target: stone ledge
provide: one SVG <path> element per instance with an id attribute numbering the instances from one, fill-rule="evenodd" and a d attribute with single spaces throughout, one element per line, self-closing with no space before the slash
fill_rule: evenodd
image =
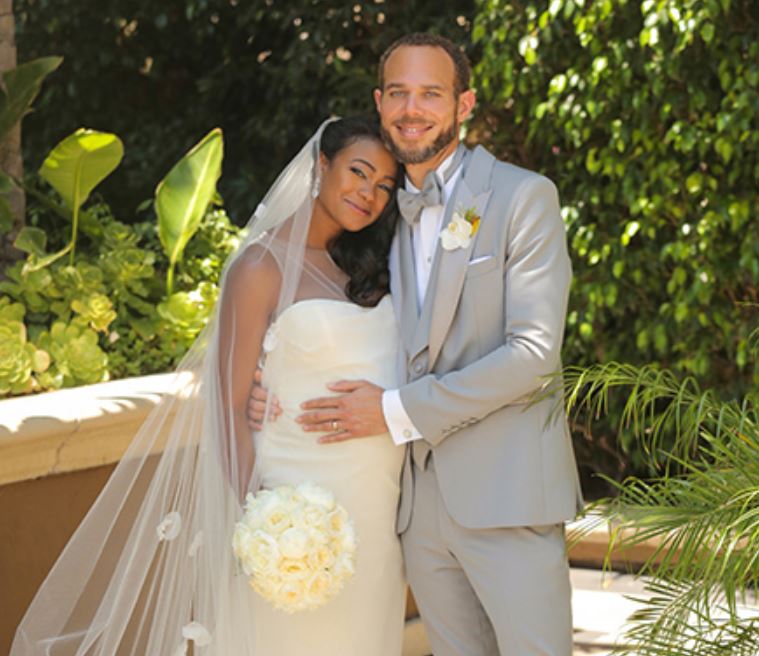
<path id="1" fill-rule="evenodd" d="M 86 469 L 117 462 L 140 426 L 162 398 L 177 390 L 177 374 L 169 373 L 128 379 L 8 399 L 0 401 L 0 485 L 56 474 Z"/>

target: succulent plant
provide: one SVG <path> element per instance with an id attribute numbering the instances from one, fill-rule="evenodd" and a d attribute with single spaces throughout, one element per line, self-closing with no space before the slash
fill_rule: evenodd
<path id="1" fill-rule="evenodd" d="M 203 281 L 199 284 L 196 289 L 189 292 L 178 292 L 173 294 L 165 301 L 159 304 L 157 308 L 158 313 L 169 325 L 170 331 L 187 343 L 191 343 L 204 327 L 207 322 L 218 296 L 218 287 L 212 283 Z"/>
<path id="2" fill-rule="evenodd" d="M 50 364 L 50 358 L 49 354 L 27 341 L 27 329 L 20 319 L 23 318 L 24 310 L 23 305 L 10 303 L 7 298 L 3 296 L 0 300 L 0 395 L 27 393 L 39 388 L 39 384 L 34 375 L 44 372 Z"/>
<path id="3" fill-rule="evenodd" d="M 111 322 L 115 319 L 117 315 L 109 298 L 103 294 L 97 293 L 92 293 L 83 300 L 75 299 L 71 304 L 72 309 L 78 314 L 95 330 L 101 332 L 106 332 Z"/>
<path id="4" fill-rule="evenodd" d="M 40 335 L 39 344 L 49 352 L 52 358 L 52 368 L 51 375 L 60 374 L 62 385 L 68 386 L 101 382 L 108 379 L 108 359 L 106 353 L 99 347 L 97 333 L 91 329 L 73 322 L 68 325 L 61 321 L 56 321 L 52 326 L 49 332 L 45 331 Z"/>

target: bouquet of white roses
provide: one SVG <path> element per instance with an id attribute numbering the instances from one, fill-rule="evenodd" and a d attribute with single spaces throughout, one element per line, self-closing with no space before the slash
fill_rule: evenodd
<path id="1" fill-rule="evenodd" d="M 304 483 L 296 487 L 284 486 L 247 495 L 243 519 L 236 524 L 233 539 L 233 549 L 252 587 L 275 607 L 288 612 L 318 607 L 336 595 L 354 572 L 356 541 L 354 529 L 344 508 L 337 503 L 332 493 L 311 483 Z"/>

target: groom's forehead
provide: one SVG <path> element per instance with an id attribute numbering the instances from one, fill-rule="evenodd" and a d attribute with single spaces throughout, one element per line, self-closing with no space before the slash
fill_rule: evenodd
<path id="1" fill-rule="evenodd" d="M 384 72 L 384 88 L 395 86 L 453 86 L 455 75 L 455 66 L 450 56 L 442 48 L 431 46 L 402 46 L 392 52 L 385 63 Z"/>

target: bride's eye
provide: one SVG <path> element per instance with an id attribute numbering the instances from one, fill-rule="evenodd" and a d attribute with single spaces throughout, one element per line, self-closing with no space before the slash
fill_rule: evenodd
<path id="1" fill-rule="evenodd" d="M 350 169 L 351 171 L 363 179 L 366 179 L 366 175 L 360 168 L 351 166 Z"/>
<path id="2" fill-rule="evenodd" d="M 389 185 L 382 184 L 378 186 L 380 187 L 379 188 L 386 192 L 388 195 L 392 195 L 394 189 L 393 187 Z"/>

